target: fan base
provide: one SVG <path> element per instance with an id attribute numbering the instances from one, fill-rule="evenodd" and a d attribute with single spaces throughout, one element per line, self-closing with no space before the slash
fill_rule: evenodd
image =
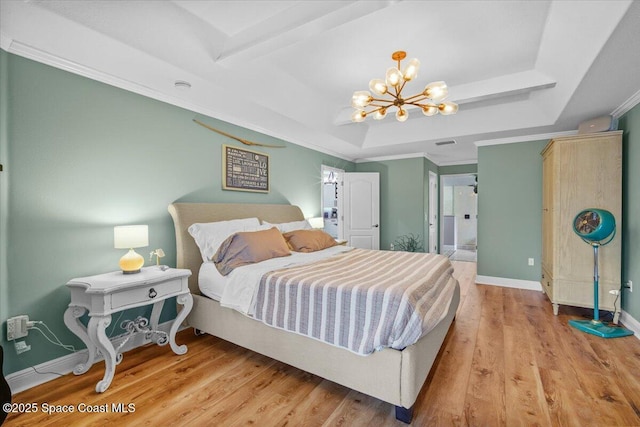
<path id="1" fill-rule="evenodd" d="M 633 332 L 623 327 L 613 327 L 605 325 L 601 321 L 591 320 L 569 320 L 569 325 L 581 331 L 604 338 L 615 338 L 633 335 Z"/>

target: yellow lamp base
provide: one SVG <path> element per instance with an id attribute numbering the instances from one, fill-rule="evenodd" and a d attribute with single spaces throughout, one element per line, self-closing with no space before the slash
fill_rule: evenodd
<path id="1" fill-rule="evenodd" d="M 144 264 L 144 258 L 139 254 L 132 249 L 131 249 L 119 260 L 119 265 L 124 274 L 132 274 L 139 273 L 141 268 Z"/>

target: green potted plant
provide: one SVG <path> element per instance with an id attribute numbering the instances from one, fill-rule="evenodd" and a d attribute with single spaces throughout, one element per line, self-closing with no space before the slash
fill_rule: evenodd
<path id="1" fill-rule="evenodd" d="M 394 250 L 404 251 L 411 252 L 424 252 L 423 240 L 422 240 L 420 235 L 415 235 L 412 233 L 400 236 L 393 242 Z"/>

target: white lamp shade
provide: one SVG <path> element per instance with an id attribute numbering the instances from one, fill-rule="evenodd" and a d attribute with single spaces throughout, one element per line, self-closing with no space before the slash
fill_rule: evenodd
<path id="1" fill-rule="evenodd" d="M 322 217 L 312 217 L 307 219 L 309 223 L 313 228 L 317 229 L 324 228 L 324 218 Z"/>
<path id="2" fill-rule="evenodd" d="M 148 225 L 130 225 L 128 226 L 118 226 L 114 227 L 114 248 L 119 249 L 127 249 L 145 247 L 149 245 L 148 240 Z"/>

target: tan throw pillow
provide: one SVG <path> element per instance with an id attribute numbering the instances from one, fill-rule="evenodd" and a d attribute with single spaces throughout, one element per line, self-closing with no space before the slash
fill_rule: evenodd
<path id="1" fill-rule="evenodd" d="M 335 246 L 338 244 L 334 238 L 322 230 L 314 229 L 312 230 L 297 230 L 289 232 L 283 234 L 291 250 L 298 252 L 313 252 Z"/>
<path id="2" fill-rule="evenodd" d="M 224 276 L 228 275 L 236 268 L 245 265 L 255 263 L 273 258 L 287 256 L 291 254 L 286 242 L 276 227 L 267 230 L 247 232 L 238 232 L 232 235 L 223 242 L 212 258 L 219 272 Z"/>

